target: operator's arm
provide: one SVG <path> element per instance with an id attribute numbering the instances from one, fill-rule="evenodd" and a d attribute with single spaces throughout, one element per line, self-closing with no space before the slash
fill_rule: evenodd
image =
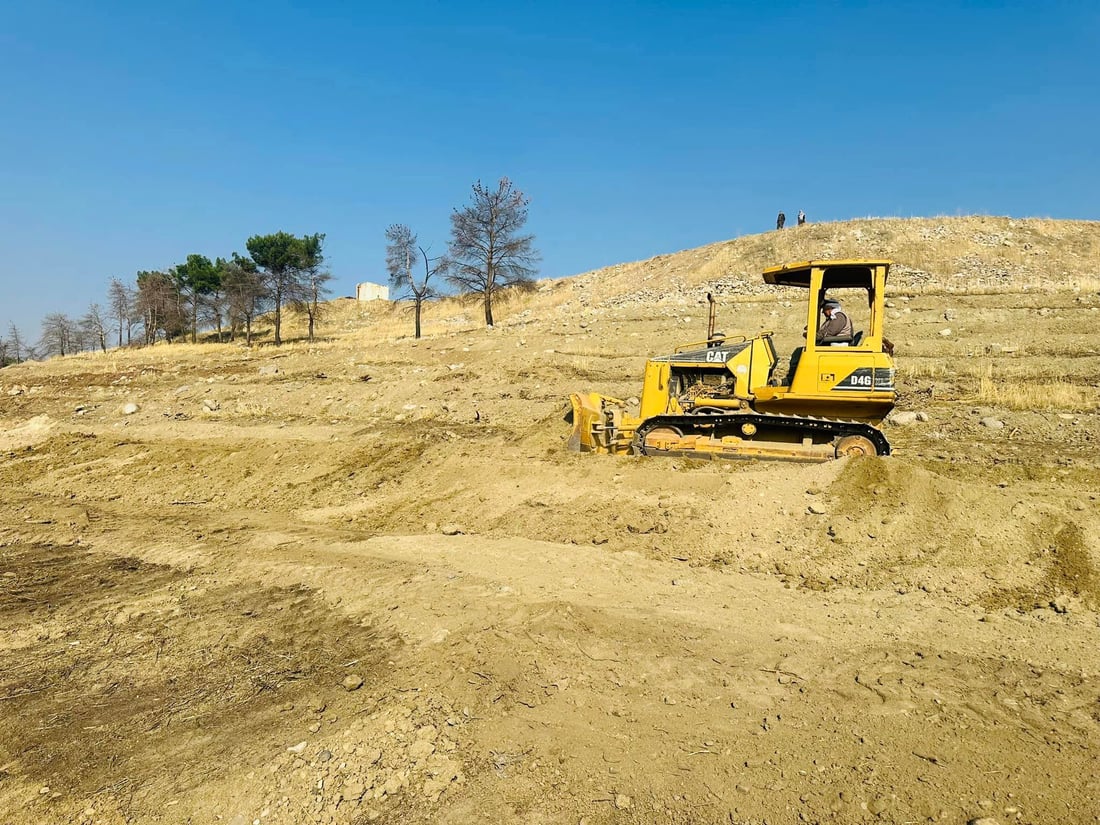
<path id="1" fill-rule="evenodd" d="M 825 338 L 837 334 L 842 325 L 838 324 L 835 316 L 832 318 L 826 318 L 820 323 L 815 340 L 818 344 L 822 343 Z"/>

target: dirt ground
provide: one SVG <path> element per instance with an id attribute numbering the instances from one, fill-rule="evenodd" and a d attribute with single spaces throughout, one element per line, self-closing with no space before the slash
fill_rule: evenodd
<path id="1" fill-rule="evenodd" d="M 702 298 L 576 303 L 567 284 L 506 306 L 496 330 L 477 328 L 477 308 L 436 319 L 421 342 L 408 337 L 411 320 L 382 310 L 339 309 L 321 343 L 283 346 L 178 345 L 73 357 L 3 369 L 0 384 L 0 823 L 680 823 L 911 822 L 1100 823 L 1100 424 L 1094 390 L 1100 382 L 1100 294 L 1076 292 L 953 296 L 954 321 L 944 323 L 944 295 L 896 295 L 887 334 L 898 343 L 902 410 L 925 412 L 928 421 L 886 427 L 894 456 L 803 465 L 578 456 L 565 452 L 564 398 L 576 389 L 635 395 L 645 356 L 697 338 L 706 325 Z M 767 297 L 725 303 L 730 330 L 776 329 L 781 351 L 798 344 L 802 310 Z M 1093 400 L 1073 408 L 1023 409 L 982 400 L 983 374 L 1008 386 L 1067 381 Z M 1024 343 L 1010 332 L 1025 323 L 1035 334 Z"/>

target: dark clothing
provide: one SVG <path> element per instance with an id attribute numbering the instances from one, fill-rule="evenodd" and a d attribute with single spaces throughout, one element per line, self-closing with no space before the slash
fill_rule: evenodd
<path id="1" fill-rule="evenodd" d="M 832 312 L 831 316 L 822 321 L 816 336 L 816 343 L 820 344 L 827 338 L 837 338 L 846 339 L 850 342 L 853 336 L 853 327 L 851 321 L 845 313 L 839 309 Z"/>
<path id="2" fill-rule="evenodd" d="M 781 210 L 778 214 L 776 224 L 776 230 L 784 228 L 786 218 L 784 213 Z"/>
<path id="3" fill-rule="evenodd" d="M 798 214 L 797 221 L 798 226 L 803 226 L 806 222 L 806 217 L 804 212 L 800 210 Z"/>

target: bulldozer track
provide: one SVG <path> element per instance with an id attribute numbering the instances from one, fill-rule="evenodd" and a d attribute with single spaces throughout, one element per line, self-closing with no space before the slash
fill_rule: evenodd
<path id="1" fill-rule="evenodd" d="M 635 452 L 642 455 L 695 455 L 695 450 L 656 450 L 645 445 L 647 435 L 658 429 L 675 431 L 685 436 L 696 435 L 720 438 L 727 436 L 743 437 L 746 444 L 752 444 L 752 436 L 780 431 L 788 434 L 828 436 L 832 441 L 855 435 L 868 440 L 878 455 L 890 455 L 891 447 L 882 431 L 865 422 L 808 416 L 779 415 L 772 413 L 739 412 L 719 415 L 660 415 L 648 419 L 635 433 L 632 445 Z M 699 457 L 737 457 L 737 449 L 722 452 L 706 453 L 699 451 Z M 746 434 L 746 424 L 754 428 L 752 435 Z M 798 458 L 793 456 L 791 460 L 816 460 Z"/>

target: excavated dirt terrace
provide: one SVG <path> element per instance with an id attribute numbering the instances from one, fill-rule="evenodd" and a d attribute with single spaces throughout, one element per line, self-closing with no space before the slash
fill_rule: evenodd
<path id="1" fill-rule="evenodd" d="M 179 345 L 75 356 L 0 370 L 0 823 L 675 823 L 916 822 L 1083 823 L 1100 821 L 1100 401 L 1100 294 L 1078 289 L 956 295 L 894 289 L 887 334 L 898 344 L 900 407 L 927 420 L 885 426 L 893 456 L 804 465 L 596 457 L 565 453 L 564 398 L 574 389 L 636 395 L 645 357 L 698 338 L 706 323 L 701 287 L 647 302 L 580 297 L 572 281 L 502 304 L 496 330 L 477 328 L 477 308 L 435 307 L 423 340 L 409 338 L 410 318 L 383 308 L 334 307 L 322 341 L 283 346 Z M 771 295 L 727 297 L 720 311 L 728 331 L 775 330 L 781 353 L 798 345 L 804 310 Z"/>

